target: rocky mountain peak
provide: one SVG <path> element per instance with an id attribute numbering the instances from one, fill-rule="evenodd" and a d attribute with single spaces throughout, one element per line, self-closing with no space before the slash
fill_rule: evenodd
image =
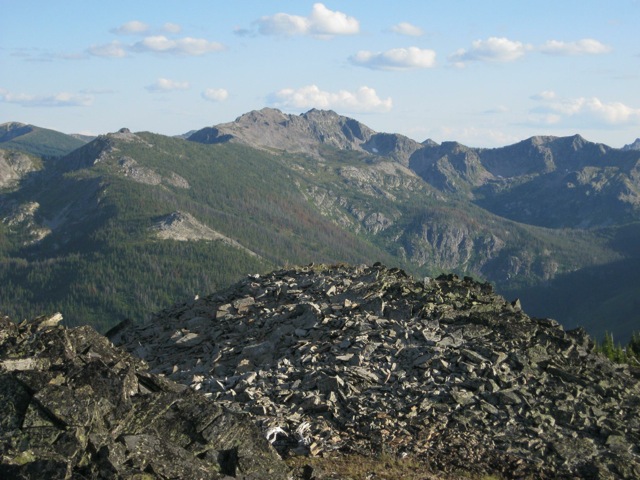
<path id="1" fill-rule="evenodd" d="M 558 137 L 549 135 L 537 135 L 518 143 L 525 144 L 529 144 L 533 146 L 544 146 L 558 139 Z"/>
<path id="2" fill-rule="evenodd" d="M 344 118 L 332 110 L 326 110 L 313 108 L 305 113 L 301 114 L 302 117 L 310 121 L 335 121 Z"/>
<path id="3" fill-rule="evenodd" d="M 242 115 L 235 120 L 235 123 L 242 125 L 247 125 L 253 123 L 261 123 L 265 124 L 276 123 L 284 121 L 287 119 L 287 115 L 286 115 L 277 109 L 265 107 L 265 108 L 248 112 Z"/>
<path id="4" fill-rule="evenodd" d="M 108 137 L 119 140 L 132 142 L 133 141 L 143 141 L 136 134 L 131 132 L 128 128 L 121 128 L 116 132 L 107 134 Z"/>
<path id="5" fill-rule="evenodd" d="M 640 138 L 637 138 L 633 143 L 625 145 L 625 146 L 621 148 L 624 150 L 640 150 Z"/>
<path id="6" fill-rule="evenodd" d="M 165 309 L 144 325 L 125 325 L 109 338 L 149 363 L 153 371 L 192 387 L 231 409 L 249 411 L 281 452 L 315 455 L 337 451 L 366 454 L 382 451 L 417 456 L 437 471 L 446 472 L 457 469 L 512 478 L 637 478 L 640 473 L 637 448 L 640 437 L 640 372 L 617 366 L 593 352 L 593 346 L 583 330 L 565 331 L 553 320 L 531 318 L 523 312 L 519 301 L 510 302 L 495 294 L 490 285 L 451 275 L 417 280 L 396 268 L 374 266 L 320 265 L 280 270 L 267 275 L 254 275 L 226 290 Z"/>
<path id="7" fill-rule="evenodd" d="M 239 117 L 233 122 L 202 129 L 191 135 L 188 140 L 204 143 L 220 143 L 230 141 L 244 143 L 256 148 L 273 149 L 305 154 L 320 158 L 319 149 L 324 145 L 339 149 L 365 152 L 373 155 L 390 157 L 406 165 L 411 154 L 422 146 L 418 143 L 402 135 L 392 134 L 380 134 L 354 119 L 342 116 L 333 111 L 314 109 L 300 115 L 285 114 L 279 110 L 271 108 L 266 108 L 248 113 Z"/>
<path id="8" fill-rule="evenodd" d="M 574 150 L 578 150 L 581 148 L 583 148 L 586 144 L 590 143 L 585 138 L 578 134 L 577 134 L 572 137 L 571 136 L 572 144 Z"/>

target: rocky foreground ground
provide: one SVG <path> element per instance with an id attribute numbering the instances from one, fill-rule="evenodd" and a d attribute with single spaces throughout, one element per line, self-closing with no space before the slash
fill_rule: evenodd
<path id="1" fill-rule="evenodd" d="M 0 479 L 25 479 L 135 479 L 140 480 L 163 479 L 287 479 L 290 475 L 288 469 L 251 420 L 245 415 L 230 412 L 186 387 L 149 373 L 143 362 L 116 348 L 104 337 L 89 327 L 69 329 L 57 324 L 62 318 L 59 314 L 16 325 L 5 317 L 0 320 Z"/>
<path id="2" fill-rule="evenodd" d="M 517 301 L 509 302 L 494 293 L 490 285 L 451 275 L 417 281 L 401 271 L 377 264 L 369 267 L 315 266 L 277 271 L 265 276 L 254 275 L 227 290 L 161 311 L 146 325 L 124 325 L 110 334 L 113 341 L 148 362 L 154 372 L 189 386 L 230 409 L 249 412 L 280 453 L 318 456 L 335 452 L 371 455 L 383 453 L 421 458 L 434 472 L 464 471 L 497 474 L 507 478 L 640 478 L 640 373 L 612 363 L 596 354 L 584 330 L 564 331 L 554 320 L 527 317 Z"/>
<path id="3" fill-rule="evenodd" d="M 488 285 L 450 275 L 416 281 L 401 270 L 376 266 L 313 266 L 277 271 L 265 276 L 254 275 L 226 290 L 163 310 L 144 326 L 124 322 L 107 334 L 120 349 L 89 327 L 69 329 L 59 325 L 59 315 L 16 324 L 0 318 L 0 478 L 137 478 L 226 478 L 303 479 L 344 478 L 323 470 L 315 460 L 347 455 L 351 458 L 384 458 L 387 464 L 418 461 L 425 474 L 416 478 L 465 473 L 479 478 L 487 473 L 502 478 L 640 478 L 640 371 L 613 364 L 595 353 L 583 330 L 565 331 L 552 320 L 528 318 L 517 301 L 507 302 Z M 275 452 L 286 458 L 304 459 L 291 472 Z M 374 462 L 373 471 L 360 478 L 385 478 Z"/>

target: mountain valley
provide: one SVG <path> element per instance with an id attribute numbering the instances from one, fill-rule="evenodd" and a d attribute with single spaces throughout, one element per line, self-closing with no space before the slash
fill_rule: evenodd
<path id="1" fill-rule="evenodd" d="M 363 124 L 330 111 L 313 110 L 301 115 L 288 115 L 272 108 L 244 114 L 233 122 L 194 131 L 184 138 L 123 130 L 94 138 L 80 138 L 16 123 L 3 124 L 0 145 L 0 280 L 4 286 L 0 309 L 17 319 L 55 310 L 63 311 L 69 325 L 92 324 L 104 331 L 123 318 L 139 320 L 177 300 L 215 291 L 251 272 L 265 272 L 282 265 L 344 262 L 354 264 L 382 262 L 423 277 L 452 272 L 490 282 L 509 299 L 518 297 L 530 314 L 555 318 L 569 328 L 583 325 L 598 339 L 608 330 L 622 342 L 640 328 L 640 316 L 631 305 L 640 295 L 640 278 L 633 267 L 640 258 L 640 156 L 635 148 L 615 149 L 578 137 L 534 137 L 514 145 L 493 149 L 475 149 L 453 142 L 417 142 L 401 135 L 375 132 Z"/>

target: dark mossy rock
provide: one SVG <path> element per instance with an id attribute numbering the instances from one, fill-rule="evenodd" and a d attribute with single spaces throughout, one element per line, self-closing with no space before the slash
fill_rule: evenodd
<path id="1" fill-rule="evenodd" d="M 0 402 L 3 410 L 0 420 L 1 463 L 0 478 L 94 479 L 105 478 L 211 479 L 228 477 L 284 479 L 288 477 L 287 468 L 256 426 L 243 414 L 230 412 L 197 392 L 147 371 L 145 363 L 116 348 L 105 338 L 89 327 L 70 329 L 57 325 L 62 316 L 56 315 L 16 325 L 7 318 L 0 319 Z"/>

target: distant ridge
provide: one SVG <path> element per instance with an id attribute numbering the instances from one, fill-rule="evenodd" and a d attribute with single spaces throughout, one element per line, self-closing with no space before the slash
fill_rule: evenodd
<path id="1" fill-rule="evenodd" d="M 82 139 L 52 130 L 16 122 L 8 122 L 0 125 L 0 148 L 11 150 L 15 150 L 41 156 L 60 156 L 65 155 L 86 143 L 86 139 Z"/>
<path id="2" fill-rule="evenodd" d="M 291 115 L 272 108 L 265 108 L 258 111 L 253 111 L 238 117 L 235 121 L 199 130 L 189 136 L 188 140 L 203 143 L 219 143 L 231 141 L 244 143 L 258 148 L 273 149 L 319 156 L 321 146 L 327 146 L 344 150 L 358 151 L 379 156 L 387 156 L 406 165 L 411 154 L 420 148 L 420 144 L 402 135 L 397 134 L 377 133 L 365 125 L 353 119 L 339 115 L 334 111 L 313 109 L 301 115 Z"/>

